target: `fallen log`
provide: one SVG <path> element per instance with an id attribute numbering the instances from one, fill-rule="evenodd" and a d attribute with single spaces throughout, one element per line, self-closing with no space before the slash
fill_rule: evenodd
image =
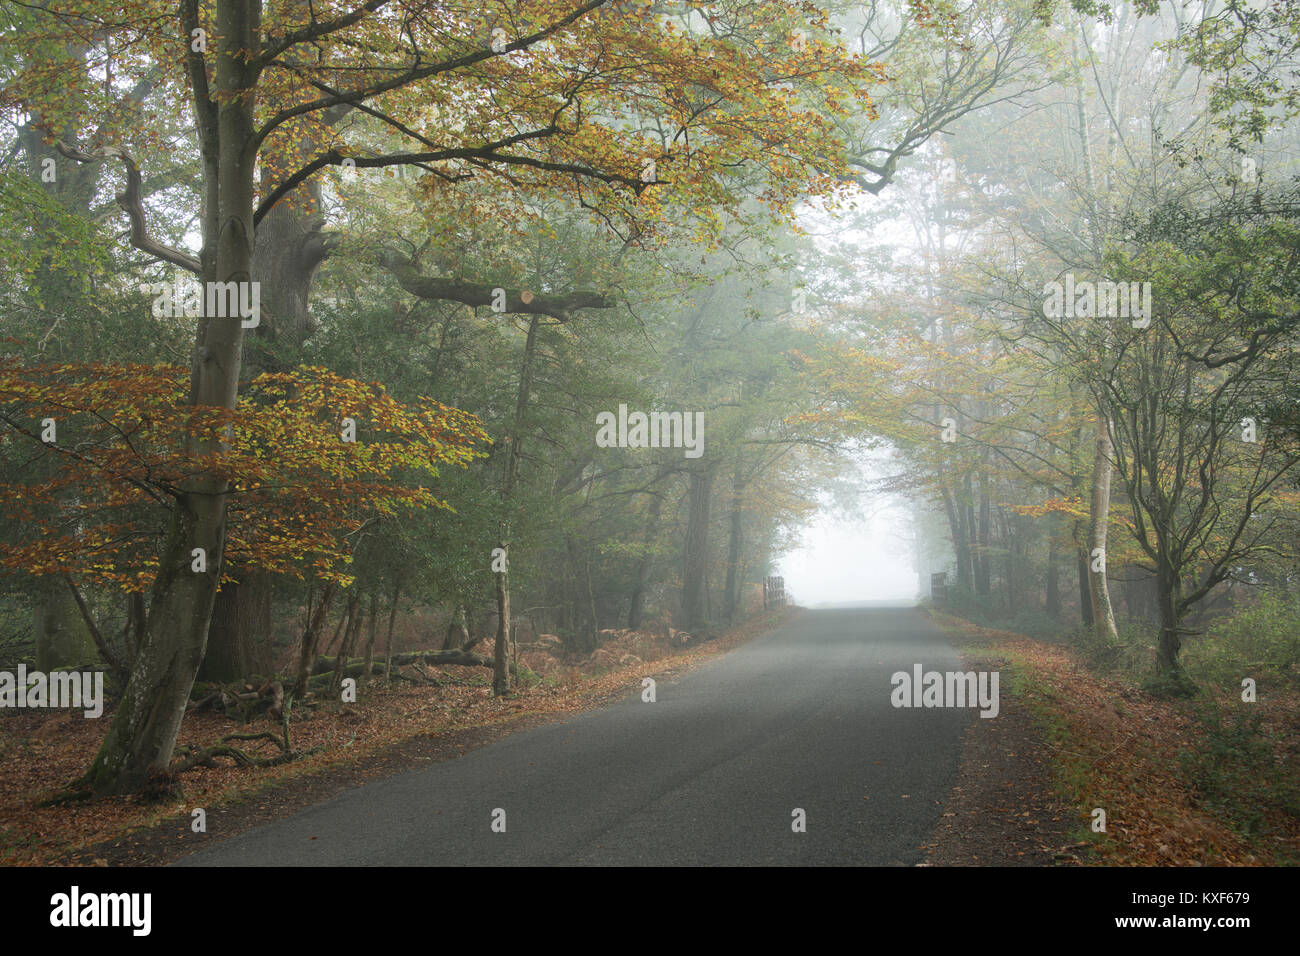
<path id="1" fill-rule="evenodd" d="M 199 698 L 188 705 L 190 711 L 198 711 L 209 708 L 247 723 L 252 717 L 263 709 L 275 720 L 284 712 L 285 693 L 283 684 L 279 679 L 255 677 L 256 684 L 251 682 L 229 685 L 195 684 L 192 693 Z"/>
<path id="2" fill-rule="evenodd" d="M 286 691 L 281 679 L 256 676 L 238 684 L 195 684 L 192 693 L 194 697 L 189 705 L 191 712 L 210 708 L 246 722 L 263 709 L 274 719 L 282 715 Z M 493 658 L 484 655 L 454 649 L 447 650 L 406 652 L 392 655 L 391 664 L 395 666 L 422 665 L 438 666 L 443 665 L 474 666 L 491 669 L 494 665 Z M 338 656 L 321 655 L 315 660 L 307 685 L 310 690 L 323 692 L 331 689 Z M 367 673 L 365 659 L 348 657 L 341 677 L 358 677 Z M 371 675 L 384 673 L 386 664 L 372 661 L 369 670 Z M 510 670 L 517 672 L 513 662 Z M 401 676 L 409 682 L 412 678 Z"/>
<path id="3" fill-rule="evenodd" d="M 494 665 L 494 660 L 484 655 L 454 649 L 445 650 L 401 653 L 392 656 L 392 665 L 399 666 L 418 664 L 437 666 L 453 665 L 462 666 L 478 666 L 491 669 Z M 312 674 L 317 676 L 332 672 L 336 669 L 337 657 L 319 656 L 313 666 Z M 365 660 L 360 658 L 349 658 L 343 676 L 359 676 L 365 672 Z M 371 673 L 379 669 L 378 665 L 372 664 Z"/>

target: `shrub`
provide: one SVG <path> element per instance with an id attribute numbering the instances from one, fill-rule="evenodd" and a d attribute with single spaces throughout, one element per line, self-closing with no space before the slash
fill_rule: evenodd
<path id="1" fill-rule="evenodd" d="M 1267 680 L 1294 682 L 1300 679 L 1300 606 L 1294 596 L 1265 590 L 1255 605 L 1227 612 L 1214 619 L 1203 634 L 1190 637 L 1184 641 L 1183 665 L 1190 675 L 1219 687 L 1239 688 L 1242 677 L 1250 676 L 1261 682 Z"/>
<path id="2" fill-rule="evenodd" d="M 1267 811 L 1270 807 L 1300 818 L 1300 789 L 1285 762 L 1277 759 L 1272 735 L 1261 727 L 1262 714 L 1233 712 L 1225 719 L 1218 706 L 1210 703 L 1198 715 L 1204 731 L 1197 746 L 1180 752 L 1180 762 L 1199 804 L 1206 809 L 1220 815 L 1234 828 L 1250 837 L 1267 830 Z"/>

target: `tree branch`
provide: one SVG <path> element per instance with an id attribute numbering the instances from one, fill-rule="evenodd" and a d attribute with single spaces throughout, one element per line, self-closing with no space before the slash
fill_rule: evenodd
<path id="1" fill-rule="evenodd" d="M 107 146 L 88 153 L 55 141 L 55 148 L 63 155 L 78 162 L 94 162 L 106 159 L 118 159 L 123 163 L 127 174 L 126 188 L 115 197 L 119 206 L 127 213 L 131 226 L 130 240 L 133 246 L 143 251 L 201 276 L 202 270 L 199 260 L 181 251 L 165 245 L 153 239 L 148 233 L 141 193 L 141 176 L 138 165 L 129 151 L 123 147 Z"/>
<path id="2" fill-rule="evenodd" d="M 111 652 L 83 596 L 69 574 L 64 574 L 64 579 L 70 589 L 89 632 L 103 659 L 110 669 L 119 680 L 125 680 L 129 675 L 129 670 L 117 656 Z"/>
<path id="3" fill-rule="evenodd" d="M 378 263 L 392 273 L 404 290 L 423 299 L 450 300 L 473 306 L 491 306 L 496 298 L 495 289 L 501 289 L 505 295 L 505 312 L 550 316 L 562 323 L 570 321 L 575 310 L 586 308 L 610 309 L 617 305 L 612 297 L 595 291 L 577 291 L 561 294 L 534 293 L 510 288 L 441 277 L 429 277 L 422 275 L 412 263 L 399 254 L 390 250 L 382 250 L 377 257 Z"/>
<path id="4" fill-rule="evenodd" d="M 609 0 L 588 0 L 575 10 L 551 24 L 504 47 L 498 52 L 486 48 L 448 60 L 421 66 L 417 58 L 408 68 L 387 80 L 334 95 L 330 95 L 278 111 L 255 133 L 254 144 L 258 146 L 275 129 L 292 118 L 336 105 L 342 102 L 354 103 L 360 99 L 370 99 L 382 93 L 401 88 L 418 80 L 460 69 L 491 58 L 527 48 L 551 36 L 580 19 L 593 10 L 604 5 Z M 271 58 L 264 55 L 259 62 L 262 66 L 271 66 Z"/>

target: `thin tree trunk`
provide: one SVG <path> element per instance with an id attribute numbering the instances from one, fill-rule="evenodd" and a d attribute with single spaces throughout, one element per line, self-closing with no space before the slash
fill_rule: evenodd
<path id="1" fill-rule="evenodd" d="M 369 681 L 372 672 L 373 658 L 379 611 L 379 592 L 377 585 L 371 589 L 369 615 L 369 625 L 364 656 L 365 668 L 363 681 Z"/>
<path id="2" fill-rule="evenodd" d="M 728 627 L 733 625 L 739 602 L 739 594 L 741 583 L 739 568 L 741 558 L 743 514 L 741 508 L 743 485 L 739 483 L 739 475 L 733 483 L 733 491 L 729 521 L 728 557 L 724 599 L 724 612 Z"/>
<path id="3" fill-rule="evenodd" d="M 401 586 L 399 580 L 394 585 L 386 638 L 385 681 L 391 680 L 392 649 L 392 642 Z"/>
<path id="4" fill-rule="evenodd" d="M 709 514 L 714 471 L 711 466 L 691 473 L 690 482 L 687 531 L 685 544 L 682 605 L 685 629 L 693 633 L 706 623 L 707 616 L 707 580 Z"/>
<path id="5" fill-rule="evenodd" d="M 509 631 L 510 613 L 510 594 L 508 580 L 508 569 L 496 573 L 496 604 L 498 618 L 494 651 L 493 695 L 499 697 L 510 691 L 508 644 L 510 635 Z M 499 545 L 504 551 L 507 543 L 503 537 Z"/>
<path id="6" fill-rule="evenodd" d="M 327 655 L 334 651 L 341 637 L 350 625 L 352 612 L 350 601 L 340 618 L 332 635 L 323 652 Z"/>
<path id="7" fill-rule="evenodd" d="M 981 472 L 979 486 L 978 544 L 975 563 L 975 582 L 976 592 L 982 596 L 988 597 L 991 593 L 991 572 L 989 551 L 990 537 L 990 496 L 987 477 Z"/>
<path id="8" fill-rule="evenodd" d="M 649 586 L 654 557 L 651 550 L 658 534 L 658 526 L 662 504 L 662 496 L 653 495 L 648 513 L 644 543 L 645 550 L 638 564 L 636 581 L 631 598 L 627 626 L 631 630 L 638 630 L 643 624 L 645 596 Z"/>
<path id="9" fill-rule="evenodd" d="M 1049 543 L 1046 576 L 1045 610 L 1048 616 L 1055 620 L 1059 619 L 1061 611 L 1061 602 L 1059 586 L 1058 557 L 1056 537 L 1049 531 Z"/>
<path id="10" fill-rule="evenodd" d="M 963 479 L 963 500 L 960 506 L 964 512 L 971 567 L 968 578 L 968 583 L 978 594 L 978 584 L 980 549 L 975 509 L 972 475 L 968 472 Z"/>
<path id="11" fill-rule="evenodd" d="M 1091 629 L 1093 622 L 1093 615 L 1089 577 L 1090 558 L 1085 547 L 1080 547 L 1076 549 L 1077 569 L 1077 577 L 1080 605 L 1080 613 L 1083 624 Z"/>
<path id="12" fill-rule="evenodd" d="M 502 491 L 502 498 L 508 509 L 512 504 L 522 456 L 523 418 L 529 404 L 540 317 L 534 314 L 529 322 L 517 393 L 515 414 L 511 432 Z M 508 643 L 510 635 L 510 602 L 508 569 L 496 573 L 496 600 L 498 616 L 497 638 L 494 657 L 493 696 L 501 696 L 509 691 L 511 684 Z M 498 547 L 508 554 L 509 540 L 509 523 L 503 520 Z"/>
<path id="13" fill-rule="evenodd" d="M 961 586 L 969 588 L 971 584 L 969 551 L 963 517 L 964 513 L 953 495 L 946 486 L 942 486 L 945 510 L 949 525 L 957 568 L 957 583 Z"/>
<path id="14" fill-rule="evenodd" d="M 592 634 L 597 643 L 599 642 L 599 632 L 600 632 L 598 615 L 591 572 L 590 552 L 588 552 L 585 562 L 586 601 L 591 624 Z"/>
<path id="15" fill-rule="evenodd" d="M 1111 445 L 1107 418 L 1103 415 L 1098 415 L 1096 449 L 1094 460 L 1090 516 L 1090 552 L 1094 555 L 1099 552 L 1104 557 L 1106 548 L 1110 499 L 1111 471 Z M 1107 580 L 1104 560 L 1101 571 L 1093 571 L 1090 562 L 1090 599 L 1094 629 L 1098 639 L 1113 641 L 1118 638 Z"/>
<path id="16" fill-rule="evenodd" d="M 347 626 L 344 632 L 343 643 L 337 656 L 338 665 L 335 669 L 332 684 L 336 696 L 340 690 L 344 667 L 347 661 L 352 657 L 363 614 L 360 604 L 360 594 L 354 593 L 349 595 L 347 606 Z"/>
<path id="17" fill-rule="evenodd" d="M 568 571 L 564 602 L 570 616 L 571 637 L 565 640 L 566 650 L 576 654 L 586 654 L 598 647 L 598 637 L 592 604 L 586 584 L 589 559 L 585 558 L 574 536 L 565 534 L 565 543 Z"/>
<path id="18" fill-rule="evenodd" d="M 336 581 L 328 581 L 323 589 L 319 602 L 309 615 L 308 622 L 302 637 L 297 671 L 295 677 L 294 695 L 295 700 L 302 700 L 305 695 L 312 665 L 315 659 L 320 632 L 325 623 L 337 589 Z"/>
<path id="19" fill-rule="evenodd" d="M 1012 526 L 1011 522 L 1000 506 L 998 512 L 999 519 L 998 523 L 1002 531 L 1002 544 L 1006 552 L 1005 561 L 1005 577 L 1004 586 L 1007 610 L 1014 610 L 1016 606 L 1017 596 L 1016 592 L 1018 584 L 1016 576 L 1016 561 L 1021 537 Z"/>

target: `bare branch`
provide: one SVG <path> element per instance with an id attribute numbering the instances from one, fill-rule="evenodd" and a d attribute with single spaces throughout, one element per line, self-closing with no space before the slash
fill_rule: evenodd
<path id="1" fill-rule="evenodd" d="M 115 196 L 118 205 L 127 213 L 131 226 L 130 240 L 133 246 L 143 251 L 201 276 L 202 270 L 199 260 L 183 252 L 154 240 L 148 233 L 141 193 L 141 176 L 138 165 L 129 151 L 123 147 L 105 146 L 88 153 L 55 141 L 55 148 L 63 155 L 78 162 L 94 162 L 106 159 L 119 159 L 126 169 L 126 188 Z"/>

